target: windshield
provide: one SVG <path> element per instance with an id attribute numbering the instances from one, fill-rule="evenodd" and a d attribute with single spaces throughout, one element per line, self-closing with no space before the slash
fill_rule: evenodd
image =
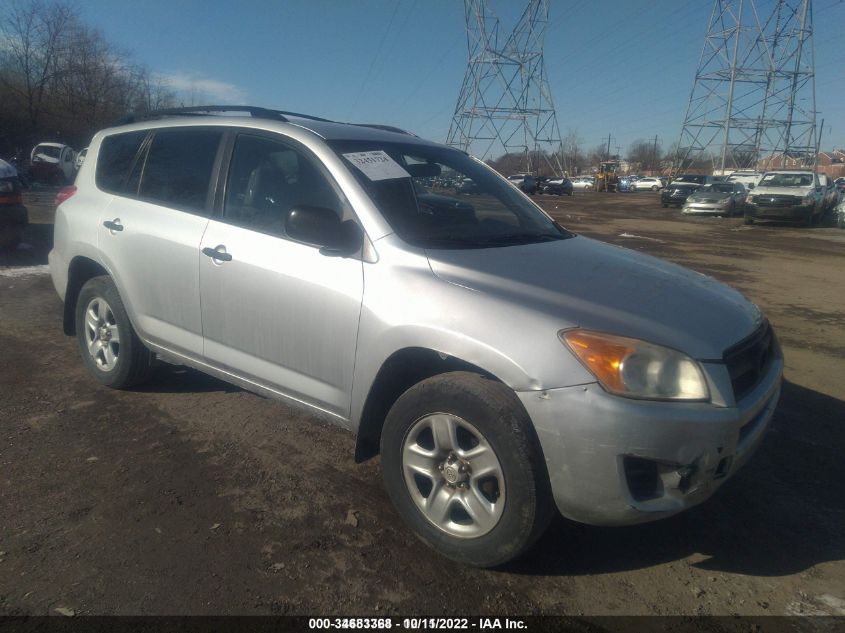
<path id="1" fill-rule="evenodd" d="M 40 155 L 52 158 L 58 159 L 60 155 L 60 148 L 52 146 L 37 146 L 34 151 L 34 155 Z"/>
<path id="2" fill-rule="evenodd" d="M 733 193 L 734 189 L 734 184 L 726 184 L 716 183 L 703 186 L 698 191 L 698 193 L 705 193 L 709 192 L 714 193 Z"/>
<path id="3" fill-rule="evenodd" d="M 807 174 L 772 173 L 765 175 L 760 183 L 761 186 L 774 187 L 806 187 L 812 185 L 812 174 Z"/>
<path id="4" fill-rule="evenodd" d="M 674 182 L 683 183 L 698 183 L 700 184 L 705 182 L 707 176 L 699 175 L 682 175 L 677 178 Z"/>
<path id="5" fill-rule="evenodd" d="M 409 244 L 424 248 L 489 248 L 564 239 L 574 235 L 565 231 L 492 170 L 458 150 L 445 147 L 371 141 L 335 141 L 330 144 L 346 163 L 396 233 Z"/>

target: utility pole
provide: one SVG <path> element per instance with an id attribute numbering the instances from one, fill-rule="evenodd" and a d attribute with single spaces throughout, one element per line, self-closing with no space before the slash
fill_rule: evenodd
<path id="1" fill-rule="evenodd" d="M 610 160 L 610 151 L 611 139 L 611 135 L 609 132 L 607 140 L 607 146 L 605 156 L 605 160 Z"/>
<path id="2" fill-rule="evenodd" d="M 488 0 L 464 0 L 465 17 L 468 51 L 468 64 L 447 137 L 447 143 L 486 159 L 494 157 L 494 152 L 521 153 L 524 172 L 537 174 L 542 166 L 558 176 L 563 174 L 561 139 L 554 106 L 546 74 L 543 53 L 544 39 L 549 15 L 548 0 L 528 0 L 521 16 L 510 32 L 502 30 L 499 19 L 488 5 Z"/>
<path id="3" fill-rule="evenodd" d="M 655 167 L 656 159 L 657 147 L 658 137 L 656 134 L 654 138 L 652 156 L 650 168 L 651 174 L 653 176 L 655 171 Z"/>
<path id="4" fill-rule="evenodd" d="M 692 159 L 709 155 L 714 170 L 756 168 L 762 157 L 780 153 L 811 167 L 816 143 L 812 0 L 714 0 L 698 68 L 696 72 L 679 140 L 674 169 L 684 169 Z M 758 8 L 771 8 L 762 14 Z"/>

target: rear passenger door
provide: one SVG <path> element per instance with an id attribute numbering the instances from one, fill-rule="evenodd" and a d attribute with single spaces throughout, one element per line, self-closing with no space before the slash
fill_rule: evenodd
<path id="1" fill-rule="evenodd" d="M 212 180 L 223 136 L 220 128 L 177 127 L 132 133 L 130 138 L 116 139 L 112 147 L 108 147 L 111 137 L 104 139 L 98 162 L 98 187 L 117 194 L 100 215 L 99 250 L 120 291 L 141 336 L 152 343 L 196 359 L 202 358 L 202 331 L 199 290 L 199 244 L 208 223 L 214 190 Z M 114 157 L 122 153 L 123 157 L 115 168 Z M 132 155 L 132 149 L 136 142 L 139 149 Z"/>
<path id="2" fill-rule="evenodd" d="M 218 214 L 210 222 L 201 244 L 200 275 L 205 358 L 217 367 L 282 394 L 343 417 L 348 416 L 363 285 L 363 264 L 361 258 L 323 255 L 317 246 L 292 240 L 285 234 L 285 219 L 290 209 L 303 205 L 332 209 L 342 220 L 355 219 L 345 197 L 320 162 L 304 148 L 279 136 L 243 132 L 233 139 L 231 158 L 222 168 L 228 173 L 225 188 L 218 193 Z"/>

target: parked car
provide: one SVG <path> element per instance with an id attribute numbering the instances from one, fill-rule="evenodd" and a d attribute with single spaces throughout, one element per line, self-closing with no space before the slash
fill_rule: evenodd
<path id="1" fill-rule="evenodd" d="M 548 180 L 543 190 L 543 193 L 553 195 L 573 195 L 573 183 L 567 178 L 560 178 L 556 179 Z"/>
<path id="2" fill-rule="evenodd" d="M 37 182 L 43 182 L 53 184 L 63 184 L 73 181 L 76 171 L 73 148 L 60 143 L 40 143 L 34 147 L 31 153 L 30 179 Z"/>
<path id="3" fill-rule="evenodd" d="M 526 194 L 533 195 L 537 192 L 537 183 L 535 177 L 529 174 L 521 174 L 519 175 L 513 175 L 508 177 L 508 180 Z"/>
<path id="4" fill-rule="evenodd" d="M 460 180 L 459 184 L 456 187 L 456 193 L 461 194 L 476 194 L 480 191 L 476 183 L 472 179 L 468 178 L 465 178 Z"/>
<path id="5" fill-rule="evenodd" d="M 817 175 L 821 189 L 822 207 L 822 214 L 832 212 L 839 202 L 839 192 L 832 179 L 825 174 L 822 173 Z"/>
<path id="6" fill-rule="evenodd" d="M 664 209 L 672 205 L 682 206 L 690 195 L 706 184 L 712 183 L 712 178 L 708 176 L 694 175 L 682 175 L 673 180 L 668 186 L 661 191 L 661 202 Z"/>
<path id="7" fill-rule="evenodd" d="M 458 150 L 404 133 L 248 107 L 251 116 L 225 116 L 231 106 L 148 114 L 94 135 L 85 167 L 56 211 L 54 246 L 48 257 L 52 280 L 64 304 L 64 332 L 75 336 L 82 361 L 94 380 L 112 388 L 126 388 L 149 379 L 157 355 L 317 413 L 357 433 L 356 458 L 362 460 L 380 453 L 384 484 L 401 517 L 420 539 L 448 558 L 478 566 L 497 566 L 523 553 L 543 532 L 556 508 L 570 519 L 596 525 L 626 525 L 667 517 L 704 501 L 748 460 L 765 435 L 779 397 L 784 360 L 773 331 L 761 311 L 738 292 L 695 271 L 568 232 L 489 167 Z M 477 199 L 429 193 L 425 183 L 444 171 L 472 181 L 481 194 Z M 317 467 L 326 458 L 316 443 L 310 458 Z"/>
<path id="8" fill-rule="evenodd" d="M 842 197 L 842 199 L 834 210 L 834 220 L 837 227 L 841 229 L 845 227 L 845 197 Z"/>
<path id="9" fill-rule="evenodd" d="M 640 191 L 649 190 L 656 192 L 665 187 L 664 184 L 659 178 L 653 177 L 643 177 L 636 181 L 633 187 L 634 191 Z"/>
<path id="10" fill-rule="evenodd" d="M 16 170 L 13 166 L 0 158 L 0 250 L 15 248 L 21 240 L 24 230 L 28 224 L 28 213 L 26 208 L 23 204 L 21 190 L 21 183 Z"/>
<path id="11" fill-rule="evenodd" d="M 704 185 L 687 197 L 682 209 L 683 214 L 710 214 L 731 216 L 743 212 L 747 193 L 743 184 L 739 182 L 718 182 Z"/>
<path id="12" fill-rule="evenodd" d="M 628 176 L 623 176 L 618 179 L 616 188 L 618 192 L 623 193 L 629 193 L 635 191 L 634 183 L 630 179 Z"/>
<path id="13" fill-rule="evenodd" d="M 84 162 L 87 154 L 88 148 L 86 147 L 81 150 L 77 155 L 75 160 L 75 164 L 77 171 L 80 169 Z"/>
<path id="14" fill-rule="evenodd" d="M 575 190 L 583 190 L 583 191 L 595 189 L 595 179 L 591 177 L 580 177 L 572 181 L 574 191 Z"/>
<path id="15" fill-rule="evenodd" d="M 727 177 L 727 181 L 732 182 L 738 182 L 742 183 L 747 191 L 753 190 L 756 186 L 763 174 L 753 170 L 738 170 L 733 172 Z"/>
<path id="16" fill-rule="evenodd" d="M 753 224 L 758 220 L 771 220 L 793 222 L 809 226 L 822 217 L 823 213 L 822 189 L 816 174 L 810 171 L 793 171 L 786 170 L 766 172 L 752 193 L 748 196 L 745 209 L 745 224 Z"/>

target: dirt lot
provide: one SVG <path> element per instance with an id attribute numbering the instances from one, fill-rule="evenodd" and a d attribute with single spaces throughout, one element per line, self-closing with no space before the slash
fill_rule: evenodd
<path id="1" fill-rule="evenodd" d="M 33 223 L 25 237 L 29 246 L 0 258 L 0 614 L 49 614 L 62 607 L 78 614 L 385 614 L 408 613 L 447 614 L 845 614 L 845 282 L 845 231 L 825 227 L 743 226 L 740 219 L 686 219 L 676 210 L 662 210 L 655 194 L 578 194 L 570 198 L 538 198 L 561 223 L 578 232 L 673 260 L 736 286 L 765 310 L 781 338 L 786 353 L 786 383 L 773 428 L 754 460 L 706 504 L 674 519 L 631 528 L 597 529 L 558 520 L 529 558 L 504 570 L 480 571 L 459 567 L 434 555 L 401 525 L 381 486 L 379 461 L 353 464 L 353 436 L 280 404 L 179 367 L 165 366 L 148 387 L 120 393 L 96 385 L 85 373 L 73 340 L 61 334 L 61 306 L 44 267 L 52 230 L 51 191 L 37 191 L 26 196 Z"/>

